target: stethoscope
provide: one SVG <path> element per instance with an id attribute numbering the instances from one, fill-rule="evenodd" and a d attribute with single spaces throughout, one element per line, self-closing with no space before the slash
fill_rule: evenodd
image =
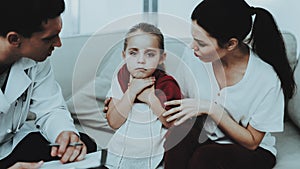
<path id="1" fill-rule="evenodd" d="M 12 123 L 11 128 L 7 129 L 6 133 L 7 132 L 9 134 L 15 134 L 20 131 L 19 130 L 19 129 L 21 125 L 22 119 L 24 115 L 22 115 L 27 113 L 20 112 L 19 115 L 17 125 L 14 129 L 14 119 L 15 109 L 18 105 L 20 101 L 21 103 L 19 112 L 20 111 L 22 111 L 23 105 L 25 101 L 26 103 L 27 94 L 27 90 L 25 90 L 25 91 L 16 101 L 14 107 L 12 118 Z M 29 105 L 30 104 L 26 104 L 25 110 L 27 110 L 27 109 Z"/>

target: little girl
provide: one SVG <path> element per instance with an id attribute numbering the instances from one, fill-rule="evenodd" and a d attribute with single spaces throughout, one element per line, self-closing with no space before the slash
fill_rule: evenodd
<path id="1" fill-rule="evenodd" d="M 111 88 L 107 96 L 113 98 L 108 106 L 107 119 L 110 126 L 117 130 L 108 145 L 108 154 L 106 167 L 110 168 L 139 169 L 156 169 L 162 161 L 164 152 L 163 145 L 166 128 L 170 127 L 171 123 L 167 123 L 161 114 L 170 108 L 163 106 L 165 101 L 181 98 L 181 92 L 179 86 L 173 77 L 166 74 L 163 63 L 166 57 L 164 50 L 164 38 L 160 30 L 156 27 L 150 24 L 145 23 L 141 23 L 132 27 L 126 35 L 124 43 L 124 48 L 122 54 L 125 64 L 121 67 L 116 76 L 113 78 Z"/>

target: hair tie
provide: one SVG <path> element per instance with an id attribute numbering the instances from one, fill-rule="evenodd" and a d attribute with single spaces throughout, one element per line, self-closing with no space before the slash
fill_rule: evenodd
<path id="1" fill-rule="evenodd" d="M 250 15 L 253 15 L 257 13 L 256 10 L 257 12 L 256 7 L 252 7 L 251 5 L 250 10 Z"/>

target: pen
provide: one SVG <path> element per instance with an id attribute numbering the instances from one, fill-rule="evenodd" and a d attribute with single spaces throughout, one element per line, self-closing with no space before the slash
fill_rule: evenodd
<path id="1" fill-rule="evenodd" d="M 73 146 L 71 147 L 79 146 L 83 146 L 83 144 L 78 142 L 73 142 L 75 143 L 69 143 L 68 146 Z M 52 143 L 50 144 L 49 145 L 49 146 L 54 147 L 58 147 L 61 145 L 57 143 Z"/>

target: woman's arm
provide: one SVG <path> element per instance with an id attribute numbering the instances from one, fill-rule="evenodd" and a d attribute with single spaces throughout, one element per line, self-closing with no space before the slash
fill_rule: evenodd
<path id="1" fill-rule="evenodd" d="M 179 106 L 171 109 L 164 113 L 163 116 L 167 116 L 172 115 L 166 121 L 179 120 L 173 124 L 180 125 L 185 121 L 190 118 L 199 116 L 205 114 L 209 115 L 216 123 L 222 131 L 226 133 L 229 137 L 241 145 L 248 149 L 253 150 L 257 148 L 262 140 L 266 132 L 262 132 L 255 129 L 249 124 L 246 128 L 240 125 L 235 121 L 231 118 L 224 108 L 217 104 L 209 102 L 209 101 L 193 99 L 184 99 L 182 100 L 177 100 L 166 102 L 166 105 L 179 105 Z"/>
<path id="2" fill-rule="evenodd" d="M 230 117 L 224 108 L 219 105 L 215 104 L 214 103 L 212 110 L 212 111 L 208 112 L 208 115 L 218 124 L 219 128 L 236 142 L 250 150 L 254 150 L 258 147 L 262 140 L 266 132 L 262 132 L 255 129 L 249 124 L 246 128 L 240 125 Z"/>

